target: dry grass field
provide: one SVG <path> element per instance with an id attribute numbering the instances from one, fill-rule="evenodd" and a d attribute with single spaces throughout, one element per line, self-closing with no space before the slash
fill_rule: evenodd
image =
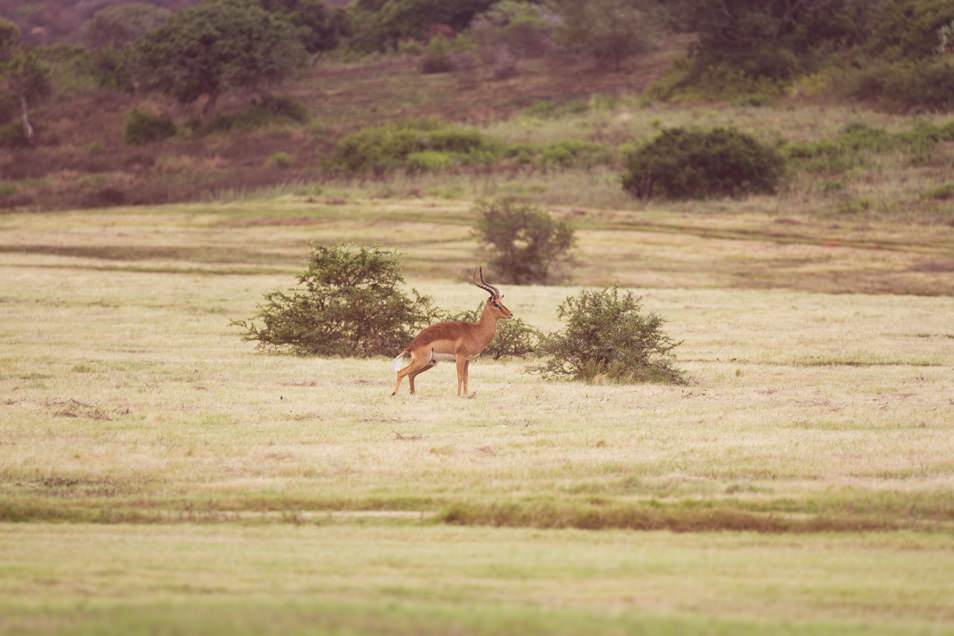
<path id="1" fill-rule="evenodd" d="M 667 633 L 954 634 L 954 231 L 871 219 L 856 222 L 762 212 L 756 199 L 732 211 L 558 209 L 581 228 L 573 285 L 619 284 L 637 289 L 647 308 L 665 317 L 690 385 L 603 386 L 545 382 L 519 362 L 478 361 L 471 373 L 472 400 L 454 398 L 454 371 L 448 364 L 420 378 L 418 395 L 392 397 L 389 360 L 325 360 L 259 352 L 229 321 L 250 316 L 265 292 L 292 285 L 312 241 L 385 245 L 402 251 L 410 283 L 449 309 L 472 308 L 482 294 L 460 281 L 468 266 L 486 261 L 469 236 L 470 204 L 466 197 L 367 198 L 360 189 L 170 207 L 0 216 L 0 633 L 285 633 L 386 634 Z M 542 330 L 557 327 L 555 307 L 577 287 L 503 287 L 513 312 Z"/>

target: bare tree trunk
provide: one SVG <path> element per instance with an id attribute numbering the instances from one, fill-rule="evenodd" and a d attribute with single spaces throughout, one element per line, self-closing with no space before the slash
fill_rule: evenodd
<path id="1" fill-rule="evenodd" d="M 29 118 L 29 110 L 27 101 L 25 95 L 20 95 L 21 114 L 21 118 L 24 134 L 28 142 L 32 143 L 35 132 Z"/>

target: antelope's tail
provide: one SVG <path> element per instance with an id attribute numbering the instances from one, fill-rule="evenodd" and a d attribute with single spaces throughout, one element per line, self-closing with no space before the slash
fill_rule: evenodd
<path id="1" fill-rule="evenodd" d="M 404 364 L 403 360 L 407 354 L 407 350 L 403 350 L 397 357 L 393 359 L 392 367 L 395 372 L 399 371 L 403 368 Z"/>

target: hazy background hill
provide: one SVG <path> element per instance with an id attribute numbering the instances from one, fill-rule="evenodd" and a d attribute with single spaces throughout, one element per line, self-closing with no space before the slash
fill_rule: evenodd
<path id="1" fill-rule="evenodd" d="M 0 0 L 0 17 L 13 21 L 19 25 L 26 39 L 38 43 L 48 43 L 64 41 L 78 41 L 82 25 L 98 11 L 108 6 L 128 4 L 122 0 Z M 199 0 L 143 0 L 144 2 L 172 10 L 180 9 L 195 3 Z"/>
<path id="2" fill-rule="evenodd" d="M 366 181 L 391 192 L 461 191 L 493 174 L 493 187 L 570 205 L 574 196 L 599 205 L 642 206 L 619 187 L 631 152 L 671 129 L 731 128 L 776 149 L 786 168 L 769 206 L 811 213 L 907 217 L 951 223 L 954 89 L 954 4 L 937 0 L 828 0 L 821 2 L 722 3 L 724 10 L 702 0 L 625 0 L 522 2 L 511 0 L 363 0 L 349 4 L 316 0 L 240 0 L 225 11 L 217 0 L 156 0 L 148 4 L 113 0 L 0 2 L 0 15 L 13 19 L 23 35 L 15 56 L 28 65 L 7 70 L 0 101 L 0 205 L 10 208 L 63 208 L 184 201 L 271 186 L 320 189 L 320 183 Z M 190 36 L 210 27 L 235 36 L 228 54 L 205 60 L 212 66 L 190 76 Z M 271 29 L 269 45 L 253 51 L 249 30 Z M 431 131 L 409 145 L 395 142 L 420 129 L 422 117 Z M 750 206 L 752 201 L 735 196 L 721 205 Z M 562 183 L 586 184 L 569 192 Z"/>

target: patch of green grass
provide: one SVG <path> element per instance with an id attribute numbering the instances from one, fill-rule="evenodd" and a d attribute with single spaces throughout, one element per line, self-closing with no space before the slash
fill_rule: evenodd
<path id="1" fill-rule="evenodd" d="M 17 184 L 12 182 L 6 181 L 0 181 L 0 197 L 10 196 L 16 193 L 19 189 Z"/>
<path id="2" fill-rule="evenodd" d="M 939 201 L 948 201 L 954 199 L 954 182 L 946 183 L 931 190 L 928 191 L 923 195 L 927 198 Z"/>
<path id="3" fill-rule="evenodd" d="M 287 125 L 300 126 L 306 124 L 309 120 L 309 113 L 303 105 L 287 97 L 268 96 L 257 100 L 243 110 L 235 113 L 220 114 L 205 126 L 198 126 L 198 130 L 203 133 L 224 133 L 234 131 L 247 131 L 275 125 Z"/>
<path id="4" fill-rule="evenodd" d="M 869 164 L 873 156 L 894 152 L 905 154 L 913 161 L 925 161 L 930 157 L 940 142 L 949 141 L 951 124 L 938 125 L 928 122 L 918 122 L 910 130 L 895 133 L 860 122 L 852 122 L 844 127 L 836 137 L 807 143 L 801 142 L 789 143 L 784 148 L 784 152 L 797 169 L 811 172 L 840 173 Z"/>
<path id="5" fill-rule="evenodd" d="M 523 111 L 523 115 L 530 117 L 544 119 L 557 119 L 574 115 L 580 115 L 588 112 L 590 108 L 589 102 L 581 99 L 575 99 L 560 101 L 549 99 L 538 101 L 528 107 Z"/>
<path id="6" fill-rule="evenodd" d="M 306 523 L 277 526 L 242 525 L 106 526 L 39 524 L 0 526 L 0 541 L 5 567 L 0 570 L 4 628 L 19 633 L 125 634 L 188 631 L 207 633 L 478 634 L 757 634 L 780 631 L 793 634 L 899 634 L 948 629 L 951 606 L 951 539 L 945 536 L 896 533 L 851 536 L 799 535 L 629 533 L 406 526 L 317 525 Z"/>
<path id="7" fill-rule="evenodd" d="M 663 530 L 678 532 L 745 531 L 768 533 L 829 532 L 855 532 L 896 529 L 904 526 L 901 521 L 882 517 L 813 516 L 797 518 L 768 513 L 761 514 L 733 506 L 731 502 L 686 502 L 674 505 L 651 501 L 646 504 L 626 504 L 614 503 L 607 500 L 574 504 L 549 500 L 532 500 L 517 502 L 481 504 L 458 504 L 448 507 L 439 514 L 438 519 L 444 523 L 456 525 L 543 528 L 573 528 L 587 530 L 623 529 L 646 531 Z"/>

